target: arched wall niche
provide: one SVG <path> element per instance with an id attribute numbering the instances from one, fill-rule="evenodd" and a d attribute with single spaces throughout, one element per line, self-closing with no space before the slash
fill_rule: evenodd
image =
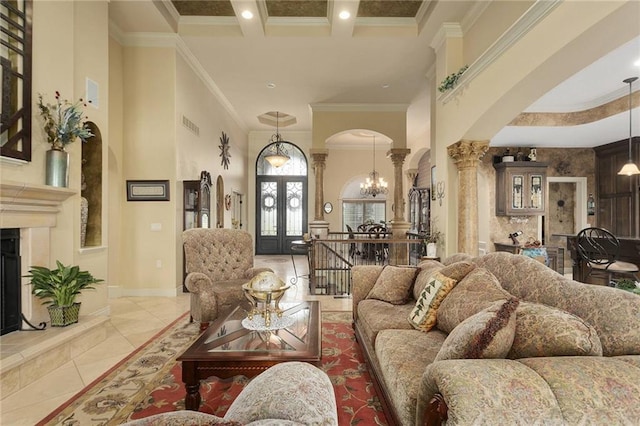
<path id="1" fill-rule="evenodd" d="M 82 201 L 81 230 L 81 247 L 94 247 L 102 245 L 102 146 L 103 142 L 100 130 L 94 122 L 89 121 L 85 124 L 90 129 L 94 136 L 88 138 L 86 143 L 82 143 L 81 190 Z M 88 211 L 84 211 L 85 206 L 88 207 Z"/>

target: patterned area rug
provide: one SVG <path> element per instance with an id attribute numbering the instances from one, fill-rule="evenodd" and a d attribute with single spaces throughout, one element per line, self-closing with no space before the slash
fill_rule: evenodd
<path id="1" fill-rule="evenodd" d="M 37 425 L 118 425 L 129 420 L 141 418 L 159 413 L 184 409 L 184 388 L 181 378 L 181 367 L 174 359 L 187 348 L 198 336 L 197 324 L 189 324 L 185 315 L 80 392 L 44 419 Z M 339 425 L 387 425 L 386 420 L 382 411 L 351 326 L 351 314 L 346 312 L 324 312 L 322 316 L 322 368 L 329 376 L 334 386 L 338 408 Z M 243 376 L 237 376 L 230 379 L 209 378 L 201 384 L 202 403 L 200 411 L 223 416 L 232 402 L 249 380 Z"/>

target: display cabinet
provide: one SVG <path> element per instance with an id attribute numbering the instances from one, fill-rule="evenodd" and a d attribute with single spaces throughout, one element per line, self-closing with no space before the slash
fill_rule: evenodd
<path id="1" fill-rule="evenodd" d="M 200 228 L 209 228 L 211 221 L 210 217 L 211 205 L 211 177 L 208 171 L 202 171 L 200 175 L 200 180 L 193 180 L 183 181 L 183 229 Z M 189 292 L 184 283 L 186 276 L 186 267 L 183 253 L 183 292 Z"/>
<path id="2" fill-rule="evenodd" d="M 430 213 L 430 190 L 427 188 L 420 188 L 412 187 L 409 192 L 409 217 L 409 221 L 411 224 L 411 231 L 419 233 L 429 233 Z"/>
<path id="3" fill-rule="evenodd" d="M 184 222 L 183 229 L 189 229 L 197 227 L 206 228 L 210 228 L 211 184 L 211 175 L 206 171 L 201 171 L 200 180 L 195 180 L 183 181 L 183 190 Z"/>
<path id="4" fill-rule="evenodd" d="M 547 164 L 533 161 L 516 161 L 493 164 L 496 171 L 496 216 L 520 216 L 543 215 L 545 211 L 545 195 Z"/>

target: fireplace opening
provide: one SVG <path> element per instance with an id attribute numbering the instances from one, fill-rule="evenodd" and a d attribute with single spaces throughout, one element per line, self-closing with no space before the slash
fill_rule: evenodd
<path id="1" fill-rule="evenodd" d="M 1 258 L 0 261 L 0 319 L 1 327 L 0 336 L 21 329 L 21 277 L 20 244 L 20 229 L 0 229 Z"/>

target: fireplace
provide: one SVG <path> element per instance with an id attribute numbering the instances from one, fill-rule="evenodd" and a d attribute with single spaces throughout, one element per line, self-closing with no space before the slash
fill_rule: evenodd
<path id="1" fill-rule="evenodd" d="M 66 188 L 60 188 L 42 185 L 4 180 L 0 181 L 0 227 L 2 239 L 2 335 L 22 328 L 22 314 L 31 323 L 38 324 L 49 319 L 46 310 L 30 293 L 30 289 L 21 275 L 32 265 L 49 265 L 51 253 L 51 229 L 56 226 L 57 218 L 61 204 L 77 192 Z M 17 284 L 9 285 L 10 277 L 17 278 Z M 5 317 L 7 321 L 7 330 L 5 331 Z M 18 320 L 17 327 L 15 323 L 16 315 Z M 26 323 L 24 328 L 30 327 Z"/>
<path id="2" fill-rule="evenodd" d="M 13 228 L 0 230 L 0 336 L 20 329 L 21 321 L 21 290 L 20 235 L 19 229 Z"/>

